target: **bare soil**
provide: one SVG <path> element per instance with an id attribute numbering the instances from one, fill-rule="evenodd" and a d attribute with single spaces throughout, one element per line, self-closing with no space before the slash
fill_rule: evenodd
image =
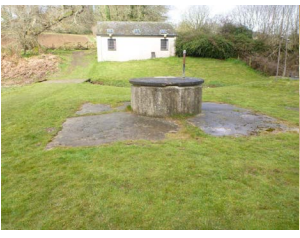
<path id="1" fill-rule="evenodd" d="M 22 58 L 15 56 L 10 56 L 3 54 L 1 57 L 1 86 L 21 85 L 28 84 L 38 81 L 43 81 L 47 74 L 57 71 L 58 67 L 59 57 L 51 54 L 43 54 L 38 56 L 34 56 L 29 58 Z"/>
<path id="2" fill-rule="evenodd" d="M 47 48 L 60 48 L 62 47 L 71 48 L 75 47 L 80 48 L 82 47 L 87 48 L 91 48 L 92 44 L 86 35 L 81 35 L 61 34 L 57 34 L 53 33 L 55 34 L 43 34 L 39 36 L 39 43 L 43 46 Z"/>
<path id="3" fill-rule="evenodd" d="M 84 67 L 88 66 L 88 62 L 84 60 L 83 59 L 86 54 L 86 52 L 82 51 L 76 51 L 72 53 L 72 56 L 71 67 L 75 67 L 80 66 Z"/>
<path id="4" fill-rule="evenodd" d="M 75 49 L 92 48 L 95 48 L 96 46 L 95 42 L 92 42 L 87 35 L 64 34 L 53 33 L 43 33 L 45 34 L 41 34 L 38 38 L 38 41 L 40 45 L 46 48 L 51 48 L 56 49 L 60 48 Z M 10 47 L 16 44 L 15 40 L 8 35 L 1 35 L 1 47 Z"/>

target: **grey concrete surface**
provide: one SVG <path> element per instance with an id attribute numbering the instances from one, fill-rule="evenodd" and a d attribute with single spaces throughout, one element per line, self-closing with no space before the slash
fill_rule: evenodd
<path id="1" fill-rule="evenodd" d="M 291 130 L 287 126 L 279 123 L 276 119 L 263 115 L 256 114 L 249 110 L 233 106 L 228 104 L 208 103 L 202 103 L 202 113 L 188 120 L 188 121 L 202 130 L 206 133 L 215 136 L 227 136 L 250 135 L 255 134 L 261 131 L 286 130 Z"/>
<path id="2" fill-rule="evenodd" d="M 142 78 L 138 78 L 130 79 L 130 83 L 135 86 L 146 86 L 157 87 L 176 86 L 182 86 L 180 87 L 187 86 L 193 86 L 200 85 L 204 83 L 203 79 L 198 78 L 184 77 L 186 78 L 169 76 L 167 77 L 156 77 Z"/>
<path id="3" fill-rule="evenodd" d="M 47 146 L 46 149 L 62 146 L 68 147 L 85 146 L 94 146 L 118 141 L 135 140 L 143 139 L 148 140 L 160 140 L 164 139 L 166 133 L 176 132 L 179 126 L 169 120 L 162 118 L 147 117 L 125 112 L 114 112 L 107 114 L 69 118 L 63 125 L 63 129 L 59 132 Z M 263 115 L 257 114 L 249 110 L 227 104 L 211 103 L 203 103 L 202 107 L 203 109 L 202 113 L 192 118 L 188 119 L 189 122 L 198 127 L 206 133 L 215 136 L 230 136 L 251 135 L 256 134 L 262 131 L 295 131 L 299 132 L 299 128 L 290 128 L 284 124 L 280 124 L 276 119 Z M 111 111 L 111 106 L 100 104 L 84 104 L 92 107 L 90 108 L 85 108 L 85 113 L 95 113 L 95 109 L 99 111 L 107 110 Z M 130 102 L 125 102 L 124 104 L 114 109 L 123 111 Z M 47 128 L 47 131 L 51 132 L 51 128 Z"/>
<path id="4" fill-rule="evenodd" d="M 63 128 L 51 142 L 47 145 L 46 149 L 50 149 L 59 146 L 71 147 L 80 146 L 94 146 L 117 141 L 136 140 L 142 139 L 149 140 L 161 140 L 165 138 L 165 134 L 169 132 L 175 132 L 179 127 L 173 122 L 163 119 L 140 116 L 135 115 L 131 113 L 119 112 L 99 115 L 68 118 L 63 125 Z"/>
<path id="5" fill-rule="evenodd" d="M 201 112 L 202 92 L 202 86 L 181 87 L 175 86 L 159 87 L 137 86 L 131 86 L 131 106 L 134 113 L 141 115 L 156 117 L 164 117 L 181 114 L 197 114 Z"/>
<path id="6" fill-rule="evenodd" d="M 122 105 L 117 107 L 113 108 L 109 105 L 102 104 L 98 104 L 86 103 L 82 105 L 80 110 L 76 112 L 76 115 L 83 115 L 87 114 L 96 113 L 107 112 L 115 110 L 116 111 L 124 111 L 129 104 L 130 106 L 130 102 L 124 102 Z"/>
<path id="7" fill-rule="evenodd" d="M 99 113 L 109 111 L 113 110 L 112 109 L 110 105 L 100 104 L 99 104 L 86 103 L 82 105 L 80 110 L 75 113 L 78 115 L 82 115 L 92 113 Z"/>

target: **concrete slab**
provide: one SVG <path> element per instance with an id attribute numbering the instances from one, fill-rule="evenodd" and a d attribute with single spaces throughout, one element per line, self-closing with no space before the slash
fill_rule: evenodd
<path id="1" fill-rule="evenodd" d="M 67 79 L 63 80 L 50 80 L 44 81 L 41 83 L 54 84 L 58 84 L 69 83 L 73 83 L 77 84 L 79 83 L 83 83 L 89 80 L 87 79 Z"/>
<path id="2" fill-rule="evenodd" d="M 100 113 L 102 112 L 111 111 L 112 109 L 110 105 L 100 104 L 84 103 L 86 104 L 83 104 L 80 110 L 75 113 L 78 115 L 82 115 L 92 113 Z"/>
<path id="3" fill-rule="evenodd" d="M 76 115 L 82 115 L 94 113 L 94 114 L 97 113 L 107 112 L 115 110 L 116 111 L 124 111 L 129 104 L 130 106 L 130 102 L 124 102 L 122 105 L 115 108 L 113 108 L 109 105 L 102 104 L 98 104 L 86 103 L 82 105 L 80 110 L 76 112 Z"/>
<path id="4" fill-rule="evenodd" d="M 47 145 L 46 149 L 50 149 L 59 146 L 73 147 L 80 146 L 94 146 L 118 141 L 135 140 L 143 139 L 148 140 L 161 140 L 165 138 L 165 134 L 169 132 L 175 132 L 179 127 L 174 123 L 165 119 L 157 118 L 153 118 L 135 115 L 131 113 L 118 112 L 108 114 L 89 116 L 69 118 L 63 125 L 63 128 L 52 141 Z"/>
<path id="5" fill-rule="evenodd" d="M 282 124 L 278 123 L 276 119 L 263 115 L 256 114 L 251 111 L 231 105 L 227 104 L 209 103 L 202 103 L 202 113 L 188 120 L 188 121 L 202 130 L 208 134 L 215 136 L 228 136 L 249 135 L 258 133 L 260 131 L 287 130 L 290 128 Z"/>

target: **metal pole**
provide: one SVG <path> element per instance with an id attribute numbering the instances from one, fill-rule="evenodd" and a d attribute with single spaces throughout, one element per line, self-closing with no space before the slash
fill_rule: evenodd
<path id="1" fill-rule="evenodd" d="M 185 78 L 185 62 L 186 54 L 186 50 L 184 50 L 183 53 L 183 78 Z"/>
<path id="2" fill-rule="evenodd" d="M 286 47 L 285 52 L 285 56 L 284 67 L 283 76 L 284 78 L 286 73 L 286 69 L 287 55 L 287 48 L 289 39 L 287 38 L 286 37 L 286 42 L 285 49 Z"/>
<path id="3" fill-rule="evenodd" d="M 279 70 L 280 56 L 281 47 L 283 36 L 281 36 L 280 45 L 279 43 L 278 57 L 277 67 L 276 78 L 277 80 Z"/>

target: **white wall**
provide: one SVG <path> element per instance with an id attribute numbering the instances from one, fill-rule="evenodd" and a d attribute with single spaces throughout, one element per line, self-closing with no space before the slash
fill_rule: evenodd
<path id="1" fill-rule="evenodd" d="M 116 39 L 116 51 L 108 51 L 108 47 L 107 44 L 109 37 L 103 36 L 97 36 L 97 47 L 98 61 L 123 61 L 134 60 L 151 59 L 151 52 L 155 52 L 157 58 L 175 56 L 175 42 L 176 38 L 172 37 L 173 38 L 167 38 L 169 41 L 169 46 L 168 51 L 161 51 L 161 39 L 165 39 L 162 37 L 141 37 L 143 36 L 137 37 L 127 37 L 113 36 L 112 39 Z"/>

